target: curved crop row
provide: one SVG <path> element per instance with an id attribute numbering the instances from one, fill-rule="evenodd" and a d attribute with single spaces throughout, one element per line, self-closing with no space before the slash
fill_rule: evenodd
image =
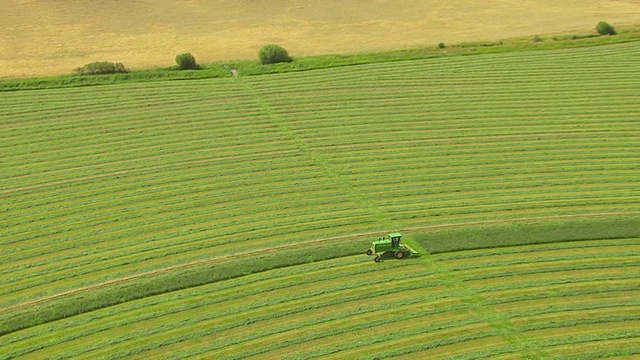
<path id="1" fill-rule="evenodd" d="M 461 357 L 536 354 L 586 356 L 594 351 L 592 344 L 615 344 L 608 353 L 630 354 L 640 337 L 636 327 L 640 320 L 640 303 L 638 299 L 640 243 L 638 238 L 565 243 L 460 252 L 403 261 L 387 261 L 378 265 L 359 255 L 270 271 L 143 299 L 34 327 L 2 338 L 3 349 L 9 357 L 70 356 L 77 358 L 154 358 L 215 357 L 220 359 L 261 358 L 367 358 L 379 356 L 439 357 L 454 353 Z"/>
<path id="2" fill-rule="evenodd" d="M 636 175 L 640 161 L 638 83 L 637 42 L 597 48 L 414 61 L 245 78 L 166 82 L 6 93 L 0 99 L 0 148 L 3 174 L 0 185 L 0 320 L 30 308 L 31 302 L 81 288 L 231 254 L 331 237 L 446 224 L 542 217 L 607 214 L 612 217 L 640 212 L 640 179 Z M 344 240 L 353 249 L 361 238 Z"/>

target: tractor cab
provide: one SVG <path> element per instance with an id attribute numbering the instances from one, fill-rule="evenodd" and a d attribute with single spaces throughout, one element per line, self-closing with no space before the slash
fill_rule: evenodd
<path id="1" fill-rule="evenodd" d="M 392 247 L 399 247 L 401 242 L 401 237 L 403 236 L 399 233 L 391 233 L 388 235 L 390 239 Z"/>
<path id="2" fill-rule="evenodd" d="M 387 238 L 382 238 L 376 241 L 373 241 L 371 248 L 366 251 L 366 255 L 376 255 L 374 260 L 379 263 L 383 257 L 393 257 L 397 259 L 408 257 L 419 254 L 416 252 L 401 241 L 402 235 L 399 233 L 389 233 Z"/>

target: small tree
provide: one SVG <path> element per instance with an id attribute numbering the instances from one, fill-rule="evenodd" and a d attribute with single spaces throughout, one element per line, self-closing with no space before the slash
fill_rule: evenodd
<path id="1" fill-rule="evenodd" d="M 606 22 L 602 21 L 601 21 L 597 24 L 596 28 L 597 32 L 601 35 L 616 35 L 616 32 L 613 26 Z"/>
<path id="2" fill-rule="evenodd" d="M 258 54 L 261 64 L 273 64 L 283 62 L 290 62 L 294 60 L 288 54 L 287 50 L 278 45 L 270 44 L 271 45 L 266 45 L 261 48 Z"/>
<path id="3" fill-rule="evenodd" d="M 443 49 L 447 46 L 442 42 L 441 41 L 438 45 L 438 47 L 441 49 Z"/>
<path id="4" fill-rule="evenodd" d="M 197 63 L 195 57 L 190 53 L 184 53 L 176 56 L 176 62 L 178 65 L 178 70 L 194 70 L 201 69 L 201 68 Z"/>

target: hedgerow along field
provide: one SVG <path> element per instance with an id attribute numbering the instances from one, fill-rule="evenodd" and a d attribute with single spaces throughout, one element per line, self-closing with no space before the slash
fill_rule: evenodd
<path id="1" fill-rule="evenodd" d="M 289 50 L 293 57 L 393 50 L 469 41 L 496 41 L 516 37 L 566 32 L 592 32 L 599 21 L 605 20 L 617 26 L 637 23 L 640 7 L 638 0 L 567 0 L 560 2 L 554 0 L 489 2 L 480 0 L 450 0 L 446 2 L 432 2 L 409 0 L 330 0 L 310 2 L 306 0 L 246 0 L 230 2 L 225 0 L 206 0 L 104 1 L 97 3 L 91 0 L 61 1 L 38 0 L 4 1 L 0 15 L 0 42 L 4 54 L 0 59 L 0 78 L 19 78 L 68 74 L 78 67 L 97 61 L 122 62 L 128 68 L 137 70 L 175 65 L 173 60 L 178 53 L 191 52 L 200 63 L 257 59 L 258 50 L 265 44 L 277 43 Z"/>
<path id="2" fill-rule="evenodd" d="M 1 343 L 9 357 L 52 353 L 113 357 L 126 354 L 177 356 L 185 354 L 241 354 L 238 349 L 267 352 L 318 340 L 298 354 L 348 356 L 352 350 L 367 358 L 375 336 L 359 336 L 386 332 L 387 342 L 376 345 L 377 351 L 392 356 L 439 349 L 448 354 L 480 353 L 543 356 L 551 351 L 617 354 L 636 352 L 638 303 L 631 301 L 637 288 L 638 176 L 638 112 L 638 42 L 589 48 L 423 60 L 244 78 L 165 82 L 2 93 L 1 105 L 3 161 L 1 237 Z M 546 265 L 505 255 L 501 266 L 535 263 L 505 275 L 515 285 L 501 284 L 490 268 L 447 260 L 445 254 L 377 266 L 362 254 L 369 241 L 390 229 L 416 235 L 412 241 L 422 249 L 450 251 L 500 228 L 518 229 L 525 242 L 617 238 L 599 245 L 603 255 L 577 255 L 559 260 L 552 254 Z M 545 291 L 560 294 L 561 284 L 584 283 L 594 303 L 576 305 L 575 311 L 609 311 L 615 315 L 558 327 L 555 333 L 536 309 L 524 314 L 533 325 L 520 325 L 518 315 L 491 302 L 489 285 L 516 292 L 529 273 L 540 287 L 513 297 L 515 308 L 538 300 L 534 294 Z M 345 329 L 341 336 L 306 338 L 318 311 L 337 320 L 350 318 L 329 303 L 358 306 L 338 292 L 352 290 L 370 321 Z M 256 315 L 273 322 L 268 331 L 253 333 L 253 322 L 246 291 L 268 292 L 261 275 L 279 284 L 290 276 L 293 292 L 302 298 L 257 296 Z M 211 307 L 194 310 L 184 322 L 143 323 L 138 316 L 154 317 L 153 304 L 175 311 L 202 303 L 200 295 L 211 299 Z M 292 308 L 295 301 L 302 301 L 297 322 L 310 321 L 305 332 L 275 343 L 270 336 L 302 328 L 272 314 Z M 206 333 L 229 338 L 242 331 L 248 334 L 237 346 L 207 344 Z M 433 286 L 438 286 L 459 312 L 438 314 Z M 327 289 L 300 280 L 322 267 L 327 267 Z M 130 334 L 150 340 L 141 347 L 118 348 Z M 234 315 L 239 326 L 215 327 L 216 316 Z M 123 318 L 149 333 L 117 332 Z M 227 286 L 236 297 L 229 304 L 214 296 Z M 433 233 L 446 235 L 458 246 L 439 244 Z M 533 222 L 548 230 L 527 235 L 525 228 Z M 468 276 L 458 270 L 470 267 L 487 278 Z M 271 347 L 245 347 L 253 337 Z M 543 270 L 558 265 L 556 282 Z M 530 305 L 547 307 L 558 298 Z M 393 312 L 395 298 L 404 311 Z M 89 336 L 104 329 L 100 341 Z M 585 278 L 572 280 L 585 267 Z M 237 313 L 223 313 L 231 303 Z M 562 337 L 567 330 L 576 330 L 575 336 Z M 570 243 L 565 246 L 580 249 L 583 243 Z M 499 338 L 503 347 L 488 346 Z M 327 305 L 318 299 L 325 290 Z M 489 252 L 485 264 L 494 262 Z"/>

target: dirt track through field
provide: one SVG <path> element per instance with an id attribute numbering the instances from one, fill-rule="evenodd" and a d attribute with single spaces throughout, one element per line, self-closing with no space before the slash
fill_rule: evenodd
<path id="1" fill-rule="evenodd" d="M 379 232 L 370 232 L 366 233 L 360 233 L 337 237 L 320 239 L 293 243 L 262 249 L 253 250 L 234 254 L 213 257 L 187 263 L 180 264 L 120 278 L 110 280 L 70 290 L 6 307 L 0 309 L 0 314 L 52 300 L 93 290 L 112 285 L 123 283 L 129 281 L 182 269 L 193 267 L 210 263 L 255 255 L 262 253 L 279 251 L 283 250 L 308 246 L 315 244 L 322 243 L 342 241 L 346 239 L 352 239 L 371 238 L 379 235 Z M 434 230 L 438 229 L 465 226 L 500 224 L 508 223 L 575 218 L 594 218 L 621 215 L 640 215 L 640 212 L 631 212 L 623 214 L 615 213 L 604 213 L 554 216 L 508 219 L 481 221 L 477 222 L 444 224 L 398 229 L 398 231 L 408 233 L 418 231 Z M 428 252 L 424 249 L 420 249 L 426 253 Z"/>
<path id="2" fill-rule="evenodd" d="M 100 1 L 79 0 L 59 1 L 37 0 L 3 0 L 0 9 L 0 78 L 68 74 L 75 68 L 94 61 L 123 62 L 127 67 L 135 69 L 174 65 L 175 54 L 191 51 L 199 62 L 207 62 L 257 58 L 257 53 L 262 44 L 275 43 L 285 46 L 293 56 L 335 53 L 353 53 L 468 41 L 493 41 L 514 37 L 563 32 L 592 33 L 598 21 L 605 20 L 615 25 L 635 24 L 640 17 L 640 0 L 614 0 L 518 1 L 508 0 L 489 2 L 477 0 L 452 0 L 444 2 L 432 2 L 409 0 L 358 0 L 344 1 L 272 0 L 258 1 L 244 0 L 231 2 L 218 0 L 164 0 Z"/>

